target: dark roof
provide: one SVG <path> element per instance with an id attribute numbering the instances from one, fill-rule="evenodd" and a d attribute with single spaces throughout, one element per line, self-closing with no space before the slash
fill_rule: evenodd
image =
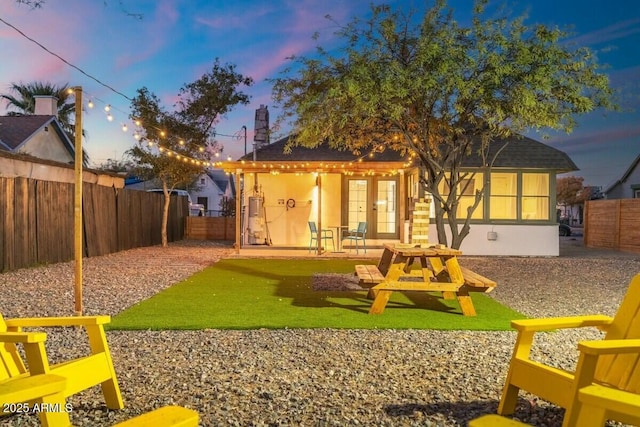
<path id="1" fill-rule="evenodd" d="M 566 153 L 540 142 L 523 136 L 493 141 L 490 146 L 489 159 L 496 153 L 501 150 L 493 166 L 498 168 L 537 169 L 545 169 L 565 172 L 579 170 L 575 164 Z M 360 156 L 355 155 L 349 151 L 341 151 L 330 148 L 327 142 L 314 148 L 309 148 L 297 146 L 292 148 L 292 153 L 284 154 L 284 147 L 288 141 L 288 136 L 271 144 L 258 149 L 256 153 L 256 160 L 261 161 L 350 161 L 355 160 L 364 155 L 363 161 L 380 162 L 402 162 L 407 161 L 398 152 L 388 149 L 381 153 L 377 152 L 371 159 L 364 151 Z M 482 167 L 482 158 L 475 152 L 465 160 L 464 167 Z M 253 159 L 253 153 L 250 153 L 239 159 L 249 161 Z"/>
<path id="2" fill-rule="evenodd" d="M 220 190 L 225 191 L 230 180 L 228 175 L 222 170 L 218 169 L 205 171 L 212 181 L 217 185 Z"/>
<path id="3" fill-rule="evenodd" d="M 616 186 L 623 183 L 627 180 L 629 176 L 634 170 L 640 162 L 640 155 L 638 155 L 627 169 L 622 176 L 607 187 L 604 191 L 604 193 L 608 193 L 609 192 Z"/>
<path id="4" fill-rule="evenodd" d="M 26 141 L 41 129 L 46 126 L 50 126 L 56 131 L 64 145 L 72 155 L 74 152 L 73 145 L 55 117 L 46 115 L 26 115 L 22 116 L 0 116 L 0 148 L 9 151 L 14 152 Z"/>
<path id="5" fill-rule="evenodd" d="M 19 147 L 22 143 L 44 126 L 54 119 L 54 116 L 30 115 L 24 116 L 0 116 L 0 140 L 8 150 L 13 151 Z"/>
<path id="6" fill-rule="evenodd" d="M 261 161 L 333 161 L 337 162 L 346 161 L 353 161 L 369 153 L 365 151 L 359 155 L 355 155 L 350 151 L 346 150 L 342 151 L 332 148 L 326 142 L 314 148 L 310 148 L 299 146 L 293 147 L 291 153 L 287 154 L 284 153 L 284 148 L 290 137 L 291 136 L 287 136 L 271 144 L 259 148 L 256 152 L 256 160 Z M 398 152 L 391 150 L 386 150 L 381 153 L 377 153 L 371 161 L 386 162 L 405 162 L 407 158 L 403 158 Z M 242 160 L 251 161 L 254 153 L 250 153 L 240 158 Z"/>
<path id="7" fill-rule="evenodd" d="M 490 146 L 488 159 L 492 158 L 494 154 L 501 150 L 497 157 L 493 167 L 525 169 L 529 168 L 534 169 L 546 169 L 566 172 L 579 170 L 567 154 L 557 149 L 535 140 L 524 136 L 518 136 L 500 140 L 494 140 Z M 465 161 L 463 166 L 472 167 L 480 167 L 482 162 L 480 156 L 476 155 L 471 155 Z"/>

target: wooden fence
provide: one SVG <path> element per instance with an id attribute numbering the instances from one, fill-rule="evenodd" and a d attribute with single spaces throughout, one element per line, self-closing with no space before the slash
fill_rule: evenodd
<path id="1" fill-rule="evenodd" d="M 236 217 L 201 217 L 191 216 L 186 219 L 185 236 L 187 239 L 202 240 L 235 240 Z"/>
<path id="2" fill-rule="evenodd" d="M 630 252 L 640 252 L 640 199 L 618 199 L 616 200 L 600 200 L 588 201 L 585 206 L 584 239 L 585 246 L 596 248 L 606 248 Z"/>
<path id="3" fill-rule="evenodd" d="M 0 272 L 42 264 L 69 261 L 74 257 L 74 184 L 35 180 L 24 178 L 0 178 Z M 138 247 L 161 244 L 161 227 L 164 196 L 159 194 L 113 188 L 84 182 L 83 187 L 83 204 L 84 256 L 97 256 Z M 167 232 L 168 242 L 184 239 L 184 224 L 189 212 L 187 197 L 171 196 Z"/>

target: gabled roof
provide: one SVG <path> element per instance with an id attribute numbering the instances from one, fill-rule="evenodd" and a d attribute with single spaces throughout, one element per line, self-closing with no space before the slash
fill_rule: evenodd
<path id="1" fill-rule="evenodd" d="M 608 188 L 604 190 L 604 194 L 609 192 L 616 186 L 626 181 L 631 173 L 633 172 L 640 162 L 640 154 L 639 154 L 624 173 L 621 177 L 612 183 Z"/>
<path id="2" fill-rule="evenodd" d="M 55 116 L 43 115 L 26 115 L 22 116 L 0 116 L 0 149 L 12 152 L 17 152 L 22 145 L 39 132 L 49 125 L 57 134 L 67 151 L 73 156 L 74 154 L 74 146 L 66 133 L 62 128 Z"/>
<path id="3" fill-rule="evenodd" d="M 496 153 L 500 151 L 493 167 L 501 168 L 540 169 L 554 170 L 560 172 L 566 172 L 578 170 L 575 164 L 566 153 L 547 145 L 527 137 L 521 136 L 492 141 L 489 152 L 489 160 Z M 290 137 L 286 137 L 256 151 L 256 161 L 308 161 L 343 162 L 357 160 L 361 156 L 357 156 L 349 151 L 340 151 L 332 148 L 325 143 L 313 148 L 299 147 L 293 147 L 290 154 L 284 154 L 284 148 Z M 397 151 L 387 149 L 382 152 L 377 152 L 371 157 L 364 155 L 363 162 L 406 162 L 406 157 L 402 157 Z M 482 159 L 474 149 L 473 154 L 466 158 L 463 165 L 467 167 L 482 167 Z M 249 161 L 253 160 L 253 153 L 243 156 L 240 160 Z"/>
<path id="4" fill-rule="evenodd" d="M 229 177 L 223 170 L 217 169 L 211 169 L 206 171 L 206 173 L 209 177 L 216 185 L 220 190 L 224 192 L 227 188 L 229 184 Z"/>

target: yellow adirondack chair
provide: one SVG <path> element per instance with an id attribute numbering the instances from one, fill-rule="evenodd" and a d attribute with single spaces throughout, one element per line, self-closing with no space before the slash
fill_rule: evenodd
<path id="1" fill-rule="evenodd" d="M 103 326 L 110 321 L 110 316 L 91 316 L 5 319 L 0 315 L 0 381 L 29 375 L 46 374 L 55 374 L 65 378 L 66 384 L 63 393 L 65 398 L 96 385 L 101 385 L 107 407 L 111 409 L 120 409 L 124 407 Z M 50 366 L 44 346 L 46 334 L 42 332 L 24 332 L 22 328 L 63 327 L 83 326 L 89 339 L 90 354 L 81 358 L 67 361 Z M 25 366 L 16 344 L 23 344 L 26 361 Z"/>
<path id="2" fill-rule="evenodd" d="M 596 384 L 593 384 L 580 389 L 578 393 L 578 403 L 573 408 L 572 412 L 574 416 L 569 427 L 603 427 L 608 419 L 636 426 L 640 426 L 640 393 L 634 393 Z M 469 421 L 469 427 L 526 427 L 526 424 L 494 414 L 488 414 Z M 628 340 L 636 343 L 628 343 L 624 350 L 634 348 L 636 353 L 640 351 L 640 340 Z M 581 349 L 587 357 L 598 357 L 598 350 L 593 351 L 593 347 Z M 565 416 L 569 416 L 568 412 Z"/>
<path id="3" fill-rule="evenodd" d="M 515 320 L 510 324 L 519 331 L 498 410 L 498 414 L 512 414 L 515 409 L 519 389 L 525 390 L 566 409 L 563 426 L 574 426 L 580 405 L 578 398 L 580 389 L 592 385 L 600 385 L 613 389 L 638 394 L 640 391 L 640 293 L 640 273 L 633 278 L 615 317 L 600 315 L 539 319 Z M 579 344 L 580 357 L 574 374 L 530 359 L 530 353 L 535 332 L 566 328 L 589 327 L 595 326 L 606 332 L 604 339 L 599 341 L 584 341 Z"/>
<path id="4" fill-rule="evenodd" d="M 41 425 L 47 427 L 70 427 L 70 421 L 68 413 L 65 407 L 65 400 L 63 393 L 66 381 L 63 377 L 48 374 L 30 376 L 6 379 L 0 382 L 0 419 L 3 414 L 18 411 L 27 411 L 37 406 Z"/>

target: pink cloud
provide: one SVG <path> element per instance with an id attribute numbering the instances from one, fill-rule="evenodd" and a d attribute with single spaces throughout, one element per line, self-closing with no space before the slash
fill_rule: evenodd
<path id="1" fill-rule="evenodd" d="M 226 8 L 225 13 L 217 14 L 213 17 L 205 16 L 198 16 L 194 19 L 196 23 L 216 30 L 243 29 L 249 29 L 256 30 L 255 26 L 255 22 L 260 22 L 266 17 L 277 12 L 272 6 L 266 4 L 258 6 L 254 5 L 250 8 L 239 7 L 235 10 L 231 8 Z M 242 6 L 240 2 L 236 4 Z"/>
<path id="2" fill-rule="evenodd" d="M 139 25 L 143 28 L 145 35 L 141 38 L 145 41 L 137 47 L 141 48 L 133 53 L 125 53 L 115 58 L 115 66 L 117 70 L 123 70 L 134 65 L 145 61 L 151 58 L 163 49 L 166 43 L 167 34 L 171 34 L 171 30 L 175 25 L 179 18 L 179 13 L 172 2 L 166 0 L 159 3 L 148 21 L 146 17 Z"/>
<path id="3" fill-rule="evenodd" d="M 599 43 L 603 43 L 627 37 L 631 35 L 640 33 L 640 19 L 636 18 L 616 23 L 600 29 L 571 38 L 569 41 L 578 45 L 590 45 Z"/>
<path id="4" fill-rule="evenodd" d="M 564 151 L 581 152 L 602 149 L 614 141 L 627 140 L 640 137 L 640 123 L 627 123 L 620 125 L 591 131 L 579 132 L 579 131 L 574 134 L 557 138 L 549 144 Z"/>

